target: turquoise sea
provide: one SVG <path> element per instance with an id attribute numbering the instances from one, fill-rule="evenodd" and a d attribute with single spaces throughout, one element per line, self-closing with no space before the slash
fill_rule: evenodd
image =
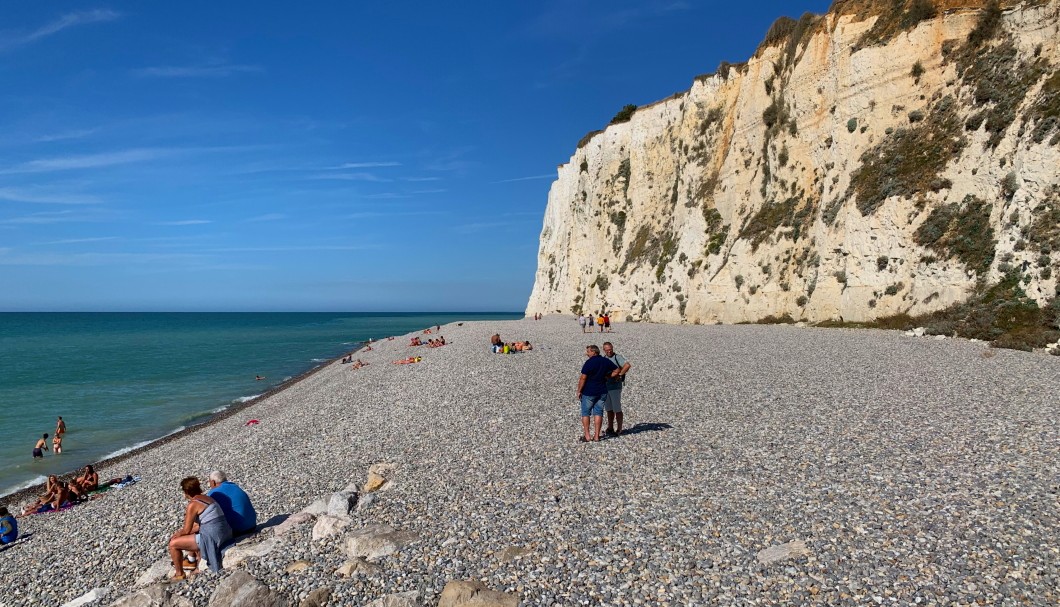
<path id="1" fill-rule="evenodd" d="M 513 313 L 0 313 L 0 496 L 41 480 L 48 474 L 69 471 L 203 421 L 233 403 L 253 397 L 286 380 L 357 347 L 361 342 L 455 321 L 521 318 Z M 68 423 L 61 456 L 48 451 L 43 461 L 31 459 L 32 446 L 43 433 L 53 434 L 59 415 Z"/>

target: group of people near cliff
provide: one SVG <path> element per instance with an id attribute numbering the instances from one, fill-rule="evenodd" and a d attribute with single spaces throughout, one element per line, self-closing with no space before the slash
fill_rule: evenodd
<path id="1" fill-rule="evenodd" d="M 204 493 L 197 477 L 185 477 L 180 484 L 181 490 L 188 503 L 185 509 L 183 524 L 171 537 L 168 543 L 168 552 L 175 570 L 170 579 L 177 580 L 186 579 L 188 570 L 192 573 L 198 570 L 199 560 L 203 558 L 212 571 L 219 571 L 222 567 L 222 549 L 234 538 L 257 529 L 257 514 L 246 492 L 236 484 L 228 481 L 226 475 L 219 471 L 212 471 L 207 479 L 208 490 Z"/>
<path id="2" fill-rule="evenodd" d="M 597 442 L 601 440 L 603 413 L 607 414 L 607 428 L 604 434 L 613 437 L 621 436 L 623 429 L 622 389 L 631 365 L 626 358 L 616 352 L 611 342 L 604 342 L 602 354 L 600 347 L 593 345 L 587 346 L 585 352 L 587 359 L 582 366 L 577 388 L 577 397 L 579 401 L 581 414 L 582 432 L 579 442 Z"/>
<path id="3" fill-rule="evenodd" d="M 599 332 L 611 332 L 611 320 L 608 311 L 602 311 L 595 316 L 591 313 L 579 315 L 578 322 L 582 329 L 583 333 L 588 332 L 592 332 L 594 325 L 599 327 Z"/>

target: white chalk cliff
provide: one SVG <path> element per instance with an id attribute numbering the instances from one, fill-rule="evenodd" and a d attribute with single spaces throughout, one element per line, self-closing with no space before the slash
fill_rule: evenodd
<path id="1" fill-rule="evenodd" d="M 1041 304 L 1056 296 L 1060 266 L 1060 0 L 991 3 L 980 0 L 899 0 L 899 12 L 890 0 L 837 0 L 827 15 L 779 20 L 747 64 L 721 66 L 716 74 L 696 78 L 689 90 L 635 111 L 627 120 L 585 137 L 551 187 L 541 238 L 536 279 L 526 314 L 610 310 L 620 319 L 700 323 L 757 321 L 769 316 L 811 321 L 866 321 L 902 313 L 925 314 L 965 300 L 973 291 L 1018 271 L 1025 292 Z"/>

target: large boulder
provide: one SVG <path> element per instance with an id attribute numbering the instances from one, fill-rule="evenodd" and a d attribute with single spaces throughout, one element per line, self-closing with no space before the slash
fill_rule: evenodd
<path id="1" fill-rule="evenodd" d="M 244 571 L 237 571 L 219 583 L 209 600 L 208 607 L 287 607 L 287 602 L 278 594 L 270 589 L 263 583 Z"/>
<path id="2" fill-rule="evenodd" d="M 375 600 L 367 604 L 366 607 L 420 607 L 419 592 L 415 591 L 409 591 L 398 593 L 390 594 Z"/>
<path id="3" fill-rule="evenodd" d="M 415 535 L 409 532 L 399 531 L 389 526 L 376 524 L 359 529 L 348 534 L 346 542 L 346 554 L 351 558 L 363 558 L 369 560 L 376 560 L 395 553 L 406 544 L 416 539 Z"/>
<path id="4" fill-rule="evenodd" d="M 437 607 L 518 607 L 520 600 L 518 595 L 492 590 L 477 580 L 458 580 L 448 582 L 444 588 Z"/>
<path id="5" fill-rule="evenodd" d="M 155 584 L 125 596 L 112 603 L 109 607 L 165 607 L 169 601 L 169 590 L 167 586 L 163 584 Z"/>
<path id="6" fill-rule="evenodd" d="M 321 540 L 336 535 L 342 531 L 352 523 L 352 519 L 346 516 L 340 516 L 322 515 L 317 520 L 312 530 L 312 540 Z"/>
<path id="7" fill-rule="evenodd" d="M 138 577 L 134 583 L 134 587 L 143 587 L 163 579 L 169 574 L 174 572 L 173 564 L 167 556 L 154 563 Z"/>

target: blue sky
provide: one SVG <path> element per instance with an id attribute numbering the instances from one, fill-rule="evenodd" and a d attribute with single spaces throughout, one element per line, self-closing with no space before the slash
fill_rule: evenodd
<path id="1" fill-rule="evenodd" d="M 8 2 L 0 29 L 0 294 L 0 310 L 342 310 L 522 310 L 532 287 L 538 239 L 549 185 L 584 133 L 602 127 L 625 103 L 646 104 L 688 87 L 696 74 L 713 71 L 720 61 L 746 61 L 776 16 L 826 11 L 828 1 L 726 3 L 665 1 L 575 1 L 515 2 L 132 3 Z"/>

